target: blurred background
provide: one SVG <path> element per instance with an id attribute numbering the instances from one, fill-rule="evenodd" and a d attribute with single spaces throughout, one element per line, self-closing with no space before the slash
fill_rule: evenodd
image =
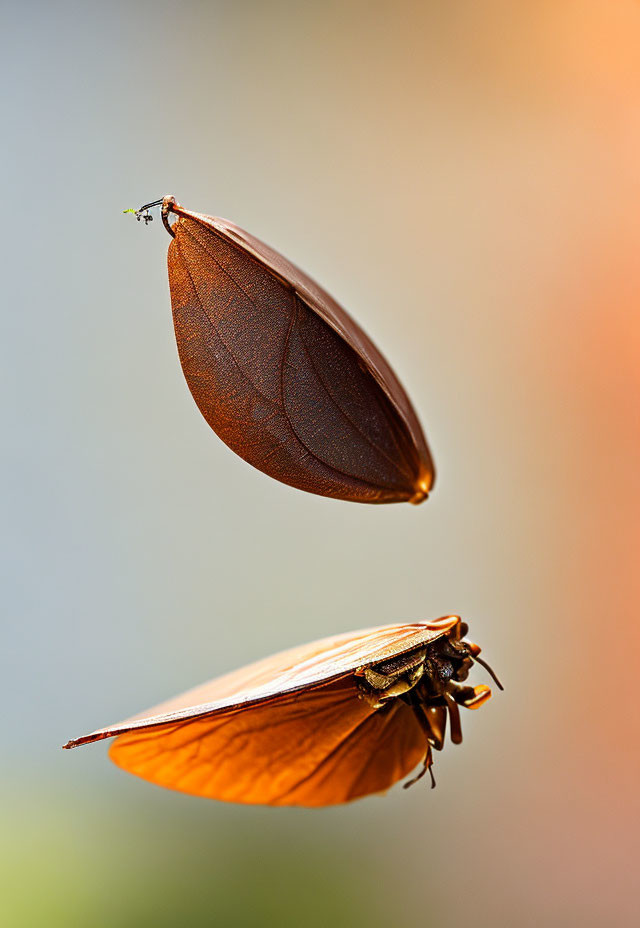
<path id="1" fill-rule="evenodd" d="M 449 0 L 445 2 L 5 2 L 3 16 L 3 377 L 4 619 L 0 675 L 5 709 L 0 796 L 4 924 L 15 926 L 353 926 L 628 926 L 637 918 L 638 738 L 639 571 L 640 5 L 634 0 Z M 437 791 L 419 787 L 321 811 L 231 806 L 164 791 L 117 770 L 101 744 L 66 754 L 61 743 L 266 654 L 334 632 L 454 612 L 462 614 L 507 688 L 478 713 L 464 715 L 465 744 L 436 756 Z M 205 425 L 183 382 L 172 331 L 165 260 L 168 238 L 159 221 L 145 228 L 121 212 L 170 192 L 190 209 L 228 217 L 276 247 L 315 277 L 353 313 L 393 363 L 420 413 L 439 470 L 435 491 L 425 506 L 366 507 L 317 498 L 276 483 L 237 459 Z"/>

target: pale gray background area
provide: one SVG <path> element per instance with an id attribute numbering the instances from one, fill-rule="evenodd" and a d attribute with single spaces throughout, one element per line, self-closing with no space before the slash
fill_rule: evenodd
<path id="1" fill-rule="evenodd" d="M 638 632 L 638 393 L 640 8 L 632 2 L 457 2 L 449 3 L 3 3 L 2 302 L 4 605 L 1 663 L 4 712 L 0 868 L 10 925 L 430 926 L 629 925 L 637 908 L 631 878 L 638 821 L 636 675 Z M 461 613 L 507 687 L 484 708 L 464 716 L 465 744 L 437 756 L 437 784 L 320 812 L 227 806 L 161 790 L 116 770 L 102 745 L 62 753 L 61 743 L 272 651 L 352 627 Z M 227 216 L 285 253 L 341 300 L 385 351 L 414 399 L 434 452 L 439 479 L 424 506 L 367 507 L 314 498 L 274 482 L 235 457 L 211 432 L 193 404 L 179 368 L 171 324 L 165 261 L 168 238 L 159 221 L 145 228 L 121 212 L 167 192 L 191 209 Z"/>

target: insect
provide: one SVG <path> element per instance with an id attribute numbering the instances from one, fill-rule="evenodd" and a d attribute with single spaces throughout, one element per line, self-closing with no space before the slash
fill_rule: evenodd
<path id="1" fill-rule="evenodd" d="M 227 220 L 184 210 L 171 195 L 133 211 L 138 219 L 151 219 L 148 209 L 161 204 L 163 222 L 172 237 L 168 252 L 168 269 L 175 334 L 182 368 L 192 396 L 208 424 L 233 451 L 253 466 L 281 482 L 321 496 L 366 503 L 423 502 L 432 487 L 435 474 L 431 454 L 413 406 L 391 367 L 359 326 L 328 293 L 276 251 Z"/>
<path id="2" fill-rule="evenodd" d="M 331 637 L 281 653 L 214 680 L 131 719 L 68 742 L 65 749 L 115 736 L 109 755 L 118 766 L 158 785 L 200 796 L 239 803 L 317 807 L 338 804 L 386 790 L 421 763 L 420 772 L 404 786 L 412 785 L 429 770 L 433 787 L 432 752 L 443 748 L 448 717 L 452 743 L 462 742 L 459 707 L 478 708 L 492 695 L 488 685 L 463 686 L 473 662 L 482 663 L 502 690 L 496 675 L 479 656 L 480 647 L 463 639 L 469 627 L 454 615 L 433 621 L 390 625 Z"/>

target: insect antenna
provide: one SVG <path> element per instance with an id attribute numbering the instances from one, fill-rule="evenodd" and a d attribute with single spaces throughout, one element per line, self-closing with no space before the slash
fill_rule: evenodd
<path id="1" fill-rule="evenodd" d="M 169 198 L 166 197 L 146 204 L 137 209 L 129 209 L 122 211 L 125 213 L 133 213 L 138 221 L 144 221 L 145 225 L 154 220 L 153 217 L 148 211 L 152 208 L 159 206 L 163 207 L 161 215 L 163 223 L 168 232 L 174 237 L 175 235 L 168 221 L 168 212 L 175 201 L 173 197 Z"/>
<path id="2" fill-rule="evenodd" d="M 163 198 L 154 201 L 149 203 L 142 206 L 137 210 L 135 211 L 137 215 L 138 214 L 148 210 L 154 207 L 163 205 Z"/>
<path id="3" fill-rule="evenodd" d="M 478 656 L 470 655 L 472 658 L 472 660 L 478 663 L 485 668 L 501 691 L 504 691 L 504 687 L 493 670 L 488 663 Z"/>

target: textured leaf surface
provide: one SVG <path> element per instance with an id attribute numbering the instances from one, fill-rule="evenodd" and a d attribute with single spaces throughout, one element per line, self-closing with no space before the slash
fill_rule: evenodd
<path id="1" fill-rule="evenodd" d="M 318 285 L 266 245 L 226 221 L 174 208 L 178 216 L 167 258 L 175 329 L 181 363 L 189 388 L 206 420 L 228 446 L 252 465 L 280 481 L 316 494 L 362 502 L 421 501 L 432 485 L 434 473 L 429 451 L 413 408 L 389 365 L 354 321 Z"/>

